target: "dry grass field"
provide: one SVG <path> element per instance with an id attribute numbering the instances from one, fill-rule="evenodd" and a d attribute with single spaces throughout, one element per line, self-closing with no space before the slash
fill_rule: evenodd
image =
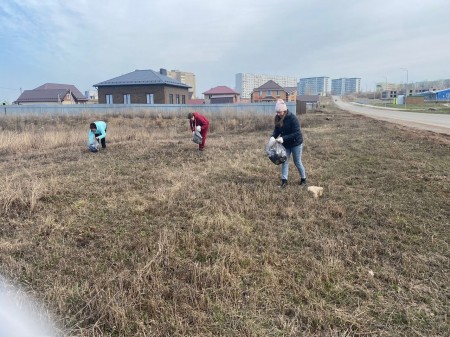
<path id="1" fill-rule="evenodd" d="M 450 141 L 448 137 L 405 128 L 332 109 L 324 111 L 300 116 L 304 137 L 303 162 L 307 171 L 309 184 L 324 187 L 324 196 L 316 200 L 298 184 L 300 178 L 291 161 L 289 185 L 285 190 L 278 190 L 280 170 L 265 157 L 264 146 L 272 131 L 272 117 L 248 117 L 212 118 L 206 152 L 198 152 L 190 139 L 187 119 L 152 116 L 0 117 L 0 274 L 24 287 L 28 293 L 43 302 L 70 336 L 261 336 L 450 336 Z M 96 154 L 87 152 L 86 145 L 89 121 L 103 118 L 108 121 L 108 148 Z"/>

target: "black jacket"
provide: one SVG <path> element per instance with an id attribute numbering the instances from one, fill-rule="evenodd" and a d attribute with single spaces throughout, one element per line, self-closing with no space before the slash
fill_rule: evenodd
<path id="1" fill-rule="evenodd" d="M 283 139 L 283 146 L 287 148 L 291 148 L 302 144 L 303 140 L 302 134 L 299 121 L 295 114 L 294 114 L 289 111 L 287 111 L 283 122 L 283 126 L 276 125 L 272 136 L 276 138 L 280 135 Z"/>

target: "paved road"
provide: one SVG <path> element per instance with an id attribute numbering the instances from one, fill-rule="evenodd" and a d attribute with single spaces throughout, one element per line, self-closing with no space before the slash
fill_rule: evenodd
<path id="1" fill-rule="evenodd" d="M 335 96 L 333 98 L 338 107 L 353 113 L 365 115 L 376 119 L 388 121 L 406 126 L 450 135 L 450 115 L 446 114 L 435 114 L 412 112 L 399 110 L 374 107 L 367 106 L 354 103 L 343 102 L 339 97 Z"/>

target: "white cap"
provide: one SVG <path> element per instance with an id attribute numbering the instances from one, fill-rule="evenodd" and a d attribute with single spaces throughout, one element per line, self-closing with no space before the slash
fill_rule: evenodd
<path id="1" fill-rule="evenodd" d="M 278 99 L 276 105 L 275 110 L 276 112 L 283 111 L 287 111 L 287 107 L 283 99 Z"/>

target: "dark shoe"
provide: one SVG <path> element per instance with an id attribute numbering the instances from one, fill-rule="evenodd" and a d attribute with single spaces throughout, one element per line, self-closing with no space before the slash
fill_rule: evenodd
<path id="1" fill-rule="evenodd" d="M 285 189 L 283 188 L 287 187 L 288 183 L 286 179 L 282 179 L 281 184 L 279 187 L 281 189 Z"/>
<path id="2" fill-rule="evenodd" d="M 306 178 L 301 178 L 300 185 L 306 187 L 307 185 L 307 183 Z"/>

